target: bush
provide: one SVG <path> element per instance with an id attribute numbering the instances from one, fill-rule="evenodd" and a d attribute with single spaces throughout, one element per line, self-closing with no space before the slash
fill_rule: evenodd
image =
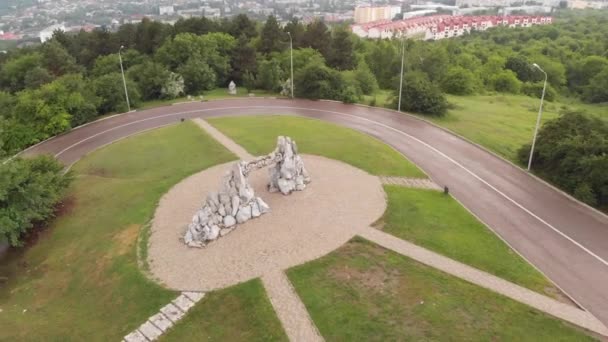
<path id="1" fill-rule="evenodd" d="M 270 91 L 277 92 L 281 90 L 281 81 L 283 78 L 283 73 L 278 60 L 276 58 L 271 60 L 265 60 L 259 63 L 258 70 L 257 83 L 259 88 Z"/>
<path id="2" fill-rule="evenodd" d="M 369 67 L 362 59 L 358 64 L 358 65 L 354 72 L 354 77 L 362 93 L 366 95 L 370 95 L 376 92 L 378 88 L 378 83 L 374 75 L 371 71 Z"/>
<path id="3" fill-rule="evenodd" d="M 298 72 L 295 78 L 294 89 L 295 95 L 298 97 L 316 100 L 319 99 L 325 99 L 342 100 L 344 83 L 340 74 L 336 71 L 318 63 L 311 63 Z"/>
<path id="4" fill-rule="evenodd" d="M 122 77 L 120 73 L 111 73 L 95 79 L 93 83 L 96 95 L 101 99 L 99 107 L 99 113 L 118 112 L 127 112 L 127 106 L 124 91 Z M 139 102 L 140 98 L 139 92 L 135 83 L 128 78 L 127 79 L 127 85 L 131 107 L 136 107 Z"/>
<path id="5" fill-rule="evenodd" d="M 190 58 L 187 63 L 179 67 L 178 70 L 179 74 L 183 77 L 186 92 L 192 95 L 196 95 L 203 91 L 214 89 L 216 82 L 216 77 L 215 73 L 207 63 L 200 59 L 194 58 Z"/>
<path id="6" fill-rule="evenodd" d="M 128 77 L 136 83 L 138 87 L 139 93 L 144 100 L 152 100 L 166 97 L 162 90 L 170 82 L 171 72 L 161 64 L 150 61 L 131 67 L 127 73 Z"/>
<path id="7" fill-rule="evenodd" d="M 473 73 L 461 67 L 454 67 L 449 69 L 441 84 L 443 90 L 449 94 L 460 95 L 469 95 L 474 93 L 476 89 L 476 79 Z"/>
<path id="8" fill-rule="evenodd" d="M 541 176 L 556 184 L 579 199 L 591 205 L 598 205 L 602 207 L 608 204 L 608 154 L 608 123 L 600 119 L 579 113 L 569 112 L 554 120 L 548 122 L 540 129 L 537 140 L 531 168 Z M 530 149 L 530 145 L 525 145 L 519 150 L 518 157 L 523 164 L 527 163 Z"/>
<path id="9" fill-rule="evenodd" d="M 499 92 L 503 92 L 516 94 L 520 92 L 521 86 L 521 81 L 519 81 L 515 73 L 509 70 L 505 70 L 500 72 L 491 78 L 491 82 L 493 89 Z"/>
<path id="10" fill-rule="evenodd" d="M 525 95 L 536 98 L 540 99 L 542 95 L 543 85 L 544 87 L 544 82 L 537 82 L 535 83 L 527 82 L 522 84 L 522 91 Z M 557 93 L 553 87 L 549 84 L 547 84 L 545 95 L 544 99 L 550 102 L 554 101 L 557 95 Z"/>
<path id="11" fill-rule="evenodd" d="M 53 214 L 55 207 L 62 197 L 72 178 L 70 173 L 63 174 L 63 165 L 47 155 L 30 159 L 16 159 L 0 166 L 0 235 L 7 239 L 12 246 L 21 246 L 23 234 L 33 227 L 34 223 L 42 222 L 50 218 Z"/>
<path id="12" fill-rule="evenodd" d="M 448 108 L 448 103 L 444 95 L 436 85 L 429 81 L 428 77 L 423 72 L 411 72 L 404 76 L 402 92 L 402 109 L 414 112 L 438 116 L 444 116 Z M 393 108 L 397 109 L 398 105 L 398 94 L 393 101 Z"/>

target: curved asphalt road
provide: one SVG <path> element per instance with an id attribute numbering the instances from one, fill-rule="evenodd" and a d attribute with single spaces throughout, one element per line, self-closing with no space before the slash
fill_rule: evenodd
<path id="1" fill-rule="evenodd" d="M 474 145 L 419 119 L 387 110 L 334 103 L 301 100 L 259 99 L 233 99 L 208 102 L 195 102 L 128 113 L 92 123 L 37 145 L 25 152 L 26 155 L 45 153 L 55 154 L 65 164 L 72 164 L 88 152 L 121 138 L 146 130 L 177 122 L 182 118 L 262 114 L 289 114 L 316 118 L 356 129 L 380 139 L 404 154 L 421 168 L 438 184 L 450 186 L 450 193 L 581 305 L 608 326 L 608 217 L 573 200 L 514 166 Z"/>

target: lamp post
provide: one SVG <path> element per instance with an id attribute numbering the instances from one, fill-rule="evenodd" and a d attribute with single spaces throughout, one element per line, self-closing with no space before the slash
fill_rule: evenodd
<path id="1" fill-rule="evenodd" d="M 401 112 L 402 89 L 403 83 L 404 62 L 405 44 L 405 40 L 402 36 L 402 47 L 401 66 L 400 79 L 399 92 L 398 107 L 398 111 Z"/>
<path id="2" fill-rule="evenodd" d="M 128 109 L 129 113 L 131 111 L 130 107 L 130 103 L 128 94 L 126 80 L 123 65 L 122 61 L 121 52 L 124 47 L 122 44 L 119 50 L 119 57 L 120 65 L 122 76 L 125 94 Z"/>
<path id="3" fill-rule="evenodd" d="M 288 36 L 289 34 L 290 42 L 290 80 L 291 80 L 290 84 L 291 96 L 292 100 L 294 97 L 294 87 L 293 68 L 293 48 L 292 37 L 290 32 L 287 32 Z"/>
<path id="4" fill-rule="evenodd" d="M 532 142 L 530 154 L 528 163 L 527 170 L 530 171 L 532 162 L 535 145 L 536 140 L 539 127 L 542 114 L 543 104 L 546 89 L 547 83 L 547 74 L 538 64 L 534 63 L 533 67 L 538 69 L 539 70 L 544 74 L 545 78 L 542 92 L 539 110 Z"/>

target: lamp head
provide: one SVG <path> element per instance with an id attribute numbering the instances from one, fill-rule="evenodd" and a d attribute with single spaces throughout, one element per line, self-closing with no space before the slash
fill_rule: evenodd
<path id="1" fill-rule="evenodd" d="M 537 63 L 533 63 L 532 66 L 536 68 L 540 69 L 540 67 Z"/>

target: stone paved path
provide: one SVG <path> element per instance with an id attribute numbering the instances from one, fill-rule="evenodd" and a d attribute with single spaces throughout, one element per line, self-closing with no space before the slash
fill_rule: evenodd
<path id="1" fill-rule="evenodd" d="M 438 254 L 371 227 L 360 232 L 359 235 L 386 248 L 411 258 L 417 261 L 482 287 L 486 288 L 551 315 L 604 336 L 608 336 L 608 329 L 597 319 L 589 313 L 576 307 L 558 301 L 474 268 Z"/>
<path id="2" fill-rule="evenodd" d="M 161 308 L 159 312 L 152 316 L 139 327 L 129 334 L 124 337 L 124 342 L 143 342 L 154 341 L 158 338 L 176 323 L 199 301 L 203 298 L 205 294 L 201 292 L 182 292 L 178 297 L 168 304 Z"/>
<path id="3" fill-rule="evenodd" d="M 422 178 L 412 178 L 389 176 L 380 176 L 380 181 L 381 179 L 382 184 L 391 185 L 396 185 L 414 188 L 427 189 L 436 190 L 441 192 L 442 188 L 431 180 Z"/>
<path id="4" fill-rule="evenodd" d="M 256 158 L 250 154 L 241 146 L 225 135 L 207 122 L 200 118 L 196 118 L 192 120 L 199 126 L 207 133 L 212 136 L 215 140 L 219 142 L 232 152 L 239 158 L 243 160 L 251 160 Z"/>
<path id="5" fill-rule="evenodd" d="M 282 323 L 290 340 L 296 342 L 307 342 L 324 341 L 318 332 L 307 311 L 294 289 L 286 275 L 280 271 L 276 271 L 267 274 L 262 277 L 262 281 L 272 304 L 279 319 Z"/>

